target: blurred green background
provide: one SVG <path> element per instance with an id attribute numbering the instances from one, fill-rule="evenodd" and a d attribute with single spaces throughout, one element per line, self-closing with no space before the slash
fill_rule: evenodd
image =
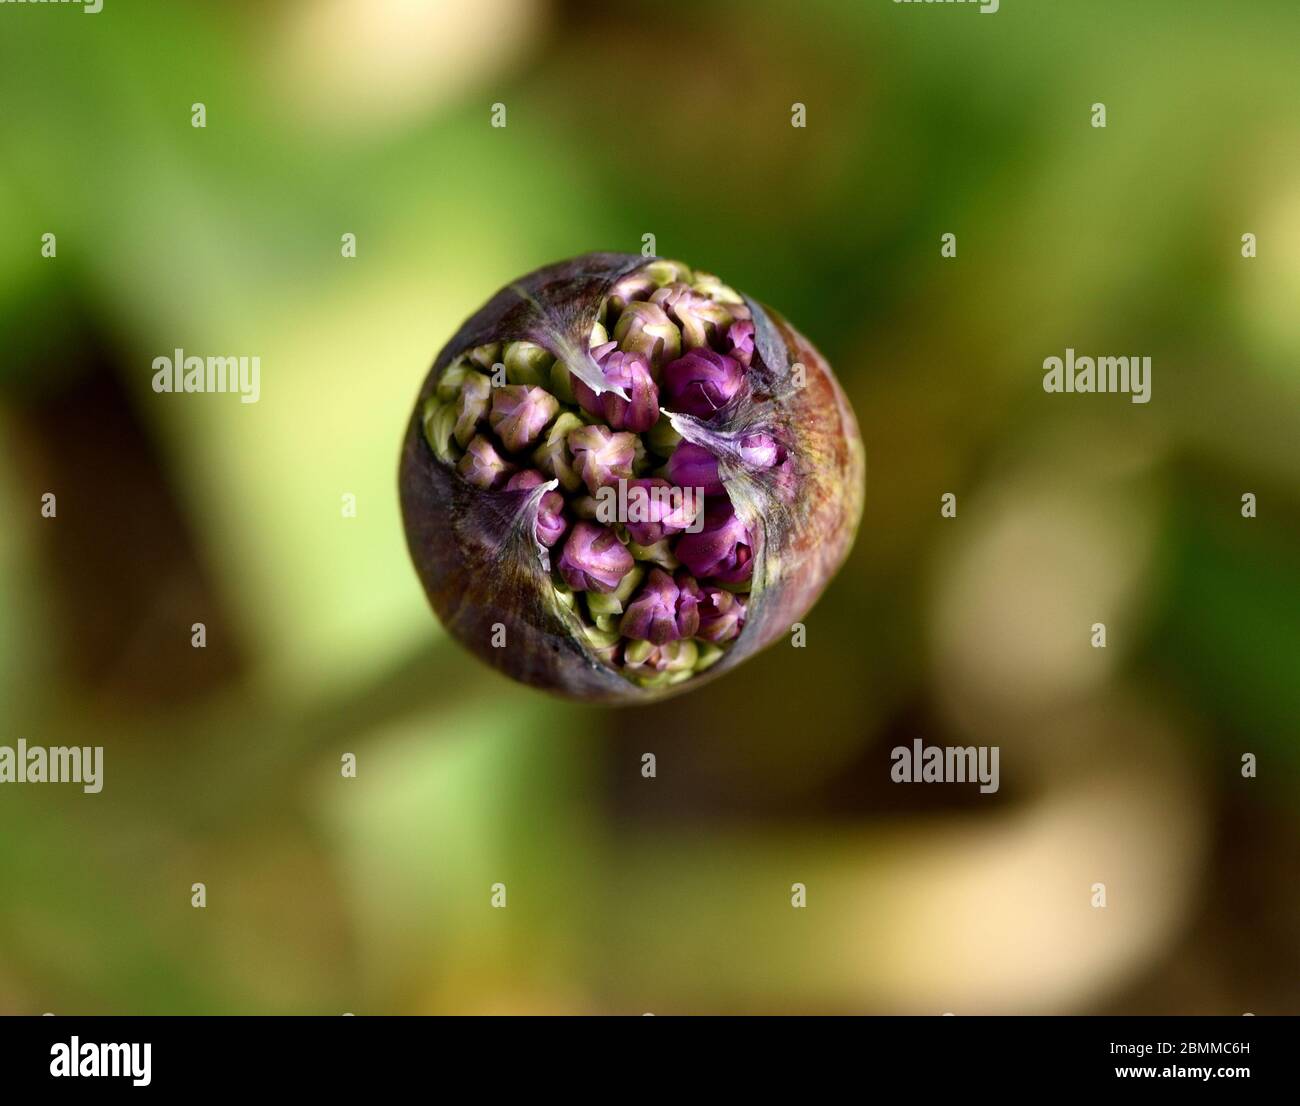
<path id="1" fill-rule="evenodd" d="M 295 0 L 276 4 L 107 0 L 96 16 L 66 5 L 0 7 L 0 743 L 104 745 L 105 790 L 25 786 L 0 788 L 0 1013 L 860 1012 L 1295 1013 L 1300 1005 L 1300 480 L 1300 77 L 1296 4 L 1003 0 L 1000 12 L 871 0 L 620 5 L 539 0 Z M 785 313 L 834 363 L 862 423 L 869 464 L 867 515 L 852 558 L 808 620 L 808 648 L 775 647 L 708 689 L 650 709 L 611 711 L 564 703 L 509 684 L 450 643 L 430 615 L 405 551 L 394 485 L 398 448 L 419 382 L 453 328 L 502 284 L 540 264 L 593 249 L 638 250 L 649 232 L 661 253 L 703 268 Z M 891 784 L 889 749 L 914 740 L 1001 746 L 1001 791 Z M 175 350 L 262 357 L 262 400 L 153 394 L 151 361 Z M 1044 394 L 1041 363 L 1065 350 L 1153 357 L 1153 399 Z M 1108 648 L 1089 647 L 1094 621 L 1107 623 Z M 508 885 L 508 909 L 488 905 L 495 882 Z M 807 885 L 808 908 L 791 909 L 792 883 Z"/>

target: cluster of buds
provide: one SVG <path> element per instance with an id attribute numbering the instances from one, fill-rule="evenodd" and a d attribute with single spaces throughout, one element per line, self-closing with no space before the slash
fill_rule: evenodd
<path id="1" fill-rule="evenodd" d="M 835 400 L 838 442 L 821 442 L 825 412 L 808 421 L 800 411 L 809 368 L 795 361 L 797 334 L 783 334 L 765 311 L 712 276 L 671 261 L 594 254 L 535 273 L 499 292 L 444 351 L 424 388 L 402 463 L 403 506 L 412 553 L 435 607 L 456 636 L 508 672 L 534 684 L 592 699 L 625 700 L 657 694 L 724 667 L 754 621 L 761 592 L 770 596 L 759 647 L 772 638 L 771 618 L 805 610 L 847 550 L 861 507 L 861 447 L 852 415 L 819 354 L 806 347 L 821 405 Z M 799 545 L 812 540 L 823 544 L 784 606 L 777 601 Z M 799 501 L 802 494 L 833 486 L 848 489 L 820 510 Z M 486 630 L 497 625 L 506 628 L 504 648 L 495 656 L 485 648 Z M 835 465 L 826 480 L 800 466 L 801 459 Z M 635 507 L 610 513 L 610 503 Z"/>

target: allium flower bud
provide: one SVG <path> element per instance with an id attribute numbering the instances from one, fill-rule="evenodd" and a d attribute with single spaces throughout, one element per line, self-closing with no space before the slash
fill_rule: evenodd
<path id="1" fill-rule="evenodd" d="M 682 334 L 661 307 L 649 302 L 632 302 L 622 311 L 614 330 L 614 339 L 622 351 L 641 355 L 648 365 L 654 378 L 658 379 L 664 365 L 678 357 L 682 348 Z"/>
<path id="2" fill-rule="evenodd" d="M 548 547 L 553 546 L 563 535 L 568 526 L 563 496 L 557 491 L 551 490 L 542 495 L 536 521 L 536 535 L 539 542 Z M 529 490 L 547 482 L 546 476 L 536 470 L 525 470 L 510 476 L 505 485 L 506 490 Z"/>
<path id="3" fill-rule="evenodd" d="M 628 503 L 627 518 L 623 521 L 631 541 L 640 546 L 652 546 L 670 535 L 682 532 L 693 524 L 702 507 L 694 487 L 675 487 L 667 481 L 659 478 L 642 478 L 628 481 L 625 486 L 625 497 Z"/>
<path id="4" fill-rule="evenodd" d="M 665 405 L 674 410 L 688 413 L 701 418 L 708 418 L 725 406 L 739 390 L 744 381 L 745 370 L 743 365 L 733 357 L 708 349 L 695 349 L 665 367 L 663 378 Z"/>
<path id="5" fill-rule="evenodd" d="M 496 364 L 500 363 L 502 352 L 502 342 L 491 342 L 479 345 L 468 351 L 468 356 L 471 362 L 479 368 L 488 373 L 492 372 Z"/>
<path id="6" fill-rule="evenodd" d="M 592 522 L 580 521 L 575 524 L 564 546 L 559 562 L 559 571 L 565 582 L 575 591 L 612 592 L 617 588 L 625 575 L 632 571 L 635 560 L 612 531 Z"/>
<path id="7" fill-rule="evenodd" d="M 725 499 L 715 499 L 706 509 L 703 528 L 700 532 L 683 534 L 677 543 L 675 553 L 698 579 L 717 578 L 735 582 L 735 574 L 739 571 L 741 580 L 749 575 L 746 567 L 750 562 L 750 534 L 744 522 Z"/>
<path id="8" fill-rule="evenodd" d="M 555 360 L 553 356 L 540 346 L 531 342 L 519 341 L 506 344 L 503 353 L 503 361 L 508 382 L 513 385 L 547 386 L 550 380 L 551 368 Z"/>
<path id="9" fill-rule="evenodd" d="M 590 414 L 602 418 L 611 428 L 630 431 L 639 434 L 649 430 L 659 419 L 658 389 L 643 358 L 638 354 L 625 353 L 614 349 L 600 357 L 597 349 L 591 352 L 599 363 L 608 387 L 621 389 L 628 398 L 622 398 L 612 389 L 598 395 L 582 381 L 574 381 L 574 392 L 582 408 Z"/>
<path id="10" fill-rule="evenodd" d="M 674 283 L 689 283 L 692 279 L 692 272 L 687 266 L 680 262 L 667 259 L 656 259 L 645 265 L 642 272 L 658 286 Z"/>
<path id="11" fill-rule="evenodd" d="M 626 643 L 623 659 L 625 672 L 632 676 L 653 675 L 665 669 L 667 661 L 663 651 L 646 640 L 636 640 Z"/>
<path id="12" fill-rule="evenodd" d="M 707 641 L 701 638 L 696 638 L 693 643 L 697 645 L 697 653 L 693 671 L 696 674 L 704 672 L 724 657 L 730 648 L 730 643 L 724 646 Z"/>
<path id="13" fill-rule="evenodd" d="M 610 293 L 607 303 L 610 311 L 615 315 L 622 313 L 631 302 L 647 300 L 656 287 L 655 282 L 644 274 L 634 274 L 617 282 Z"/>
<path id="14" fill-rule="evenodd" d="M 494 389 L 489 419 L 491 427 L 510 452 L 519 452 L 530 446 L 559 411 L 559 402 L 544 388 L 519 385 L 508 385 Z"/>
<path id="15" fill-rule="evenodd" d="M 453 433 L 458 444 L 463 448 L 468 445 L 488 411 L 492 391 L 490 378 L 478 373 L 469 373 L 465 377 L 456 400 L 456 418 Z"/>
<path id="16" fill-rule="evenodd" d="M 683 347 L 689 350 L 708 347 L 718 342 L 722 333 L 732 323 L 734 316 L 728 307 L 694 291 L 684 283 L 673 283 L 659 289 L 651 295 L 650 304 L 660 306 L 681 329 Z"/>
<path id="17" fill-rule="evenodd" d="M 770 434 L 755 432 L 741 436 L 739 447 L 740 458 L 748 468 L 755 470 L 768 469 L 785 461 L 785 451 Z"/>
<path id="18" fill-rule="evenodd" d="M 628 549 L 637 561 L 650 565 L 657 565 L 667 571 L 674 571 L 680 566 L 680 562 L 673 553 L 671 541 L 666 537 L 652 544 L 643 546 L 633 540 L 629 536 Z"/>
<path id="19" fill-rule="evenodd" d="M 601 365 L 607 357 L 618 349 L 618 343 L 615 341 L 606 340 L 598 343 L 594 342 L 589 348 L 590 356 L 597 365 Z"/>
<path id="20" fill-rule="evenodd" d="M 681 435 L 672 424 L 671 419 L 661 417 L 655 424 L 643 437 L 644 441 L 648 448 L 660 457 L 670 457 L 682 440 Z"/>
<path id="21" fill-rule="evenodd" d="M 586 605 L 593 618 L 620 616 L 645 577 L 646 569 L 637 563 L 633 568 L 625 575 L 613 591 L 605 593 L 589 591 L 586 594 Z"/>
<path id="22" fill-rule="evenodd" d="M 722 283 L 717 276 L 695 269 L 692 290 L 699 294 L 708 296 L 717 302 L 744 307 L 744 299 L 730 287 Z M 745 307 L 746 315 L 749 310 Z"/>
<path id="23" fill-rule="evenodd" d="M 739 319 L 728 326 L 723 345 L 724 350 L 737 359 L 747 370 L 751 362 L 754 346 L 754 325 L 751 319 Z"/>
<path id="24" fill-rule="evenodd" d="M 502 458 L 491 441 L 483 436 L 476 436 L 469 443 L 466 451 L 457 466 L 457 470 L 467 483 L 481 490 L 485 490 L 501 486 L 513 467 Z"/>
<path id="25" fill-rule="evenodd" d="M 710 578 L 712 580 L 739 591 L 748 591 L 753 569 L 753 552 L 751 546 L 743 543 L 737 545 L 734 557 L 729 558 L 726 562 L 715 567 Z"/>
<path id="26" fill-rule="evenodd" d="M 580 632 L 594 658 L 603 665 L 612 666 L 616 663 L 619 649 L 623 640 L 615 628 L 605 629 L 584 624 Z"/>
<path id="27" fill-rule="evenodd" d="M 611 387 L 620 387 L 628 397 L 625 401 L 612 391 L 602 393 L 602 407 L 606 422 L 613 428 L 631 431 L 638 434 L 648 431 L 660 418 L 658 389 L 645 362 L 639 354 L 616 352 L 608 357 L 602 365 L 606 380 Z"/>
<path id="28" fill-rule="evenodd" d="M 864 463 L 855 419 L 829 368 L 814 348 L 777 314 L 677 261 L 595 253 L 540 270 L 507 285 L 467 322 L 440 353 L 416 403 L 403 451 L 399 485 L 408 544 L 429 598 L 451 634 L 497 668 L 527 683 L 592 701 L 637 703 L 700 685 L 776 640 L 807 612 L 847 554 L 861 513 Z M 503 622 L 508 629 L 504 648 L 495 629 Z"/>
<path id="29" fill-rule="evenodd" d="M 450 365 L 440 378 L 437 384 L 435 393 L 437 400 L 445 404 L 455 404 L 459 396 L 466 379 L 471 375 L 479 375 L 472 367 L 467 358 L 458 358 L 454 363 Z"/>
<path id="30" fill-rule="evenodd" d="M 619 624 L 619 630 L 626 637 L 638 640 L 647 640 L 656 645 L 694 636 L 699 626 L 700 589 L 690 577 L 680 577 L 676 580 L 661 569 L 656 568 L 651 570 L 646 581 L 628 606 Z"/>
<path id="31" fill-rule="evenodd" d="M 633 476 L 632 467 L 636 452 L 636 438 L 634 434 L 616 432 L 605 426 L 591 425 L 574 430 L 568 435 L 567 444 L 574 458 L 575 465 L 588 489 L 594 495 L 602 487 L 615 484 L 621 479 L 629 479 Z"/>
<path id="32" fill-rule="evenodd" d="M 425 403 L 423 426 L 426 440 L 437 458 L 445 464 L 454 464 L 460 458 L 461 450 L 454 442 L 453 433 L 457 415 L 454 404 L 439 402 L 435 396 L 431 396 Z"/>
<path id="33" fill-rule="evenodd" d="M 532 456 L 533 463 L 547 476 L 557 479 L 565 491 L 571 493 L 577 491 L 583 483 L 567 441 L 569 434 L 585 425 L 578 415 L 566 411 L 558 416 L 547 430 Z"/>
<path id="34" fill-rule="evenodd" d="M 699 606 L 699 625 L 697 636 L 705 641 L 716 644 L 726 643 L 738 636 L 744 622 L 745 610 L 743 601 L 731 592 L 717 587 L 707 586 L 702 589 L 702 596 Z"/>
<path id="35" fill-rule="evenodd" d="M 645 689 L 665 687 L 688 680 L 701 669 L 701 648 L 693 639 L 681 639 L 656 646 L 648 641 L 629 641 L 623 651 L 623 670 L 628 677 Z M 706 646 L 713 649 L 717 646 Z"/>
<path id="36" fill-rule="evenodd" d="M 698 488 L 706 495 L 720 495 L 724 489 L 719 473 L 717 457 L 704 447 L 683 441 L 676 448 L 668 460 L 667 469 L 668 480 L 674 485 L 682 487 Z"/>

